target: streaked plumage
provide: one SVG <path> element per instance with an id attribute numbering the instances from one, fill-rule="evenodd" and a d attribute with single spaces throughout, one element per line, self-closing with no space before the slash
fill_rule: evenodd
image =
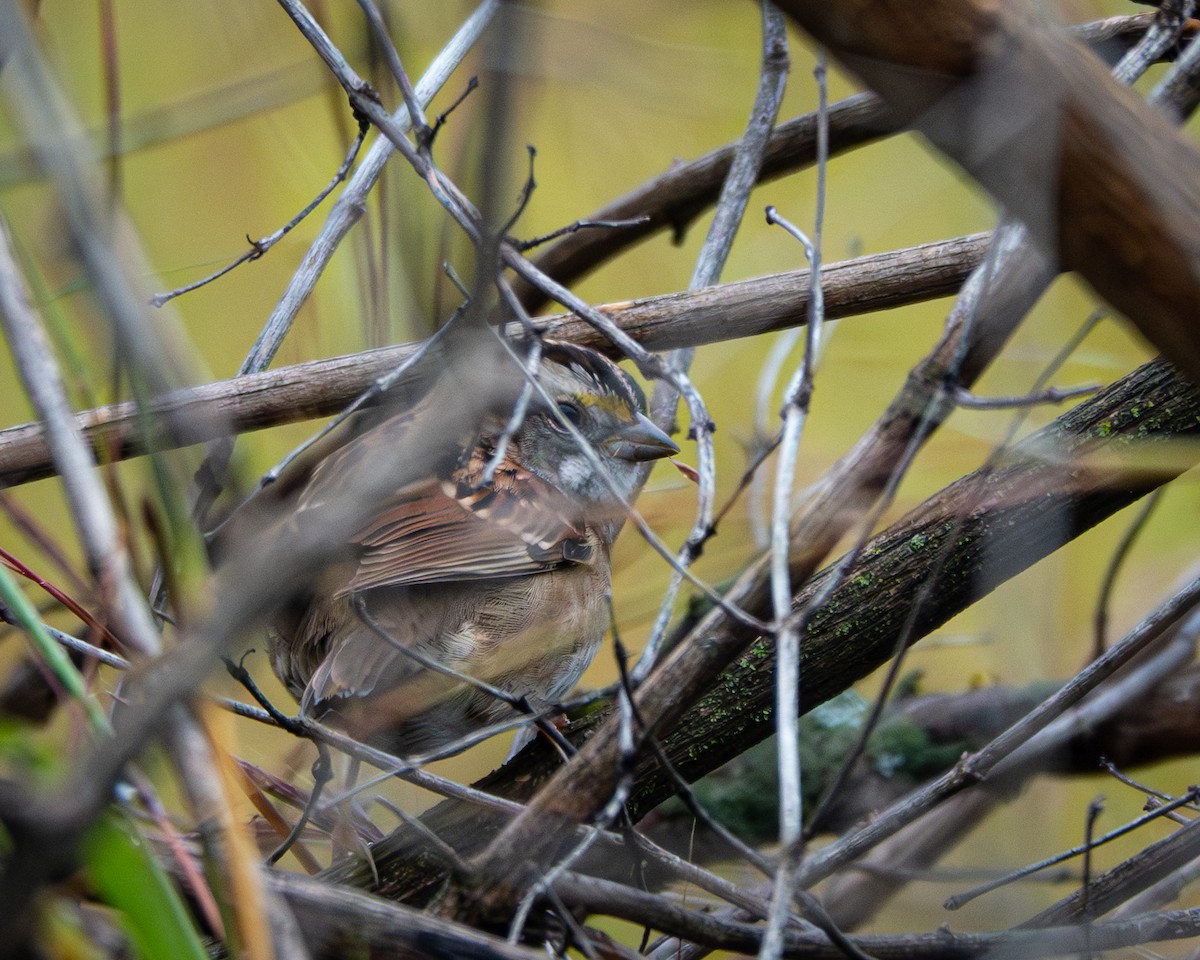
<path id="1" fill-rule="evenodd" d="M 397 490 L 353 540 L 348 552 L 320 575 L 311 591 L 281 615 L 272 645 L 272 665 L 309 713 L 338 723 L 358 737 L 402 754 L 435 749 L 481 726 L 515 716 L 511 707 L 488 694 L 422 665 L 402 648 L 544 706 L 565 698 L 595 654 L 607 626 L 610 548 L 624 518 L 611 491 L 543 401 L 537 401 L 513 437 L 491 483 L 481 482 L 508 413 L 491 414 L 453 471 Z M 640 463 L 676 452 L 678 448 L 645 418 L 642 391 L 617 365 L 591 350 L 548 342 L 539 378 L 558 411 L 572 422 L 597 452 L 623 498 L 636 493 Z M 370 449 L 403 429 L 405 413 L 387 420 L 325 455 L 299 490 L 297 515 L 302 523 L 305 506 L 334 497 L 346 470 L 371 469 Z M 395 644 L 381 638 L 361 620 L 351 600 L 357 597 Z"/>

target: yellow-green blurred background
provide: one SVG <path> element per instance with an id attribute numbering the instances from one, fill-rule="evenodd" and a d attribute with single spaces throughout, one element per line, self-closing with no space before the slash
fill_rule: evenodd
<path id="1" fill-rule="evenodd" d="M 274 2 L 48 1 L 27 4 L 43 51 L 74 108 L 104 154 L 111 89 L 119 93 L 119 153 L 101 167 L 138 232 L 153 273 L 140 278 L 145 294 L 172 289 L 207 274 L 289 219 L 333 175 L 356 129 L 344 96 Z M 513 178 L 523 175 L 526 142 L 537 147 L 536 191 L 515 232 L 529 237 L 566 225 L 667 168 L 739 137 L 754 97 L 759 66 L 760 14 L 754 3 L 606 0 L 530 3 L 521 15 L 528 49 L 514 76 Z M 396 159 L 362 220 L 336 255 L 275 361 L 280 365 L 421 337 L 445 319 L 457 301 L 439 269 L 444 258 L 470 273 L 466 245 L 413 173 Z M 1099 578 L 1130 517 L 1127 512 L 988 597 L 909 656 L 930 691 L 1070 675 L 1086 660 Z M 989 200 L 914 137 L 900 135 L 830 163 L 823 255 L 826 263 L 991 228 L 997 214 Z M 831 324 L 798 468 L 799 486 L 813 482 L 871 423 L 938 335 L 949 300 Z M 51 190 L 33 167 L 8 115 L 0 115 L 0 204 L 40 298 L 40 308 L 79 349 L 72 396 L 80 408 L 111 400 L 111 338 L 66 240 Z M 186 331 L 197 381 L 232 376 L 322 223 L 329 201 L 265 257 L 177 300 L 154 316 Z M 959 865 L 1016 865 L 1081 839 L 1087 802 L 1099 792 L 1109 795 L 1108 828 L 1136 813 L 1142 798 L 1112 782 L 1042 780 L 955 859 Z M 1119 634 L 1161 597 L 1192 561 L 1196 487 L 1188 476 L 1170 491 L 1130 557 L 1113 602 L 1113 631 Z M 766 339 L 706 346 L 697 353 L 694 376 L 716 419 L 720 501 L 733 489 L 744 464 Z M 808 170 L 758 189 L 723 276 L 728 281 L 804 266 L 801 247 L 761 217 L 766 203 L 811 232 L 816 202 L 816 174 Z M 1022 394 L 1095 304 L 1074 280 L 1060 279 L 976 390 L 983 394 Z M 577 285 L 577 292 L 595 304 L 685 289 L 708 221 L 702 217 L 679 246 L 658 235 Z M 921 456 L 903 486 L 893 517 L 980 463 L 1010 424 L 1009 412 L 959 412 Z M 1056 892 L 1024 887 L 996 894 L 951 917 L 938 908 L 943 893 L 918 887 L 880 925 L 894 929 L 1007 925 Z M 401 58 L 415 80 L 473 7 L 472 4 L 383 2 Z M 615 595 L 626 643 L 641 645 L 666 578 L 665 566 L 629 534 L 617 551 Z M 1095 331 L 1053 382 L 1063 386 L 1114 380 L 1151 354 L 1137 336 L 1118 320 Z M 393 109 L 400 99 L 370 47 L 362 14 L 351 0 L 331 0 L 311 6 L 357 71 L 375 83 Z M 678 547 L 692 520 L 693 492 L 675 470 L 659 468 L 639 503 L 670 545 Z M 470 190 L 482 99 L 477 93 L 453 115 L 435 143 L 438 164 Z M 738 570 L 754 552 L 746 510 L 736 509 L 696 568 L 714 582 Z M 238 444 L 245 478 L 257 476 L 316 427 L 303 423 L 246 436 Z M 78 555 L 55 480 L 28 484 L 11 495 Z M 811 111 L 817 102 L 811 47 L 793 35 L 791 76 L 780 119 Z M 238 726 L 242 754 L 272 770 L 308 769 L 284 740 L 247 724 Z M 0 426 L 31 419 L 8 359 L 0 361 Z M 1130 3 L 1080 1 L 1042 10 L 1073 22 L 1139 10 Z M 454 776 L 473 777 L 501 760 L 508 745 L 496 742 L 444 766 Z M 0 544 L 39 570 L 50 571 L 47 559 L 0 517 Z M 1178 791 L 1197 778 L 1191 761 L 1165 765 L 1144 775 L 1163 790 Z M 480 64 L 475 56 L 449 82 L 428 113 L 435 116 L 459 94 Z M 131 505 L 149 485 L 144 463 L 116 470 Z M 598 684 L 613 676 L 611 659 L 603 653 L 587 679 Z M 856 87 L 834 71 L 830 97 L 844 96 Z M 0 646 L 7 663 L 22 641 L 9 631 Z M 401 787 L 394 794 L 415 808 L 429 801 Z M 115 61 L 103 52 L 106 27 L 116 40 Z M 1042 409 L 1029 422 L 1046 422 L 1056 411 Z M 1106 850 L 1096 857 L 1101 868 L 1118 854 Z"/>

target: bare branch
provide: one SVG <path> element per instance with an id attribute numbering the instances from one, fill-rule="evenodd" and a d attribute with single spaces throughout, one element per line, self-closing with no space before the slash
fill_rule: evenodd
<path id="1" fill-rule="evenodd" d="M 1064 31 L 1044 27 L 1023 3 L 994 7 L 983 3 L 931 2 L 897 22 L 885 2 L 855 8 L 813 0 L 787 0 L 779 5 L 888 101 L 894 110 L 960 163 L 1026 225 L 1043 248 L 1054 252 L 1064 268 L 1078 270 L 1106 300 L 1136 323 L 1143 334 L 1195 380 L 1200 380 L 1200 338 L 1193 321 L 1200 312 L 1200 252 L 1190 240 L 1200 234 L 1200 184 L 1175 174 L 1200 164 L 1196 149 L 1163 118 L 1111 78 L 1094 57 Z M 888 25 L 887 30 L 861 30 L 862 23 Z M 997 117 L 1012 117 L 1012 127 L 997 127 Z M 1168 288 L 1156 281 L 1165 275 L 1177 278 Z"/>
<path id="2" fill-rule="evenodd" d="M 166 417 L 182 426 L 171 436 L 158 438 L 159 448 L 204 442 L 220 435 L 225 428 L 207 425 L 221 420 L 239 433 L 337 412 L 411 356 L 418 347 L 406 344 L 336 358 L 308 362 L 160 395 L 147 405 L 153 419 Z M 596 309 L 649 350 L 663 350 L 758 334 L 806 323 L 810 285 L 809 270 L 800 270 Z M 822 272 L 827 317 L 840 318 L 922 301 L 953 293 L 979 261 L 986 246 L 987 235 L 974 235 L 828 265 Z M 54 467 L 39 425 L 31 424 L 0 429 L 0 488 L 50 476 Z M 146 452 L 137 427 L 135 405 L 126 401 L 75 415 L 91 446 L 118 460 Z M 592 327 L 570 314 L 535 319 L 535 328 L 550 337 L 572 341 L 612 354 L 613 346 Z"/>

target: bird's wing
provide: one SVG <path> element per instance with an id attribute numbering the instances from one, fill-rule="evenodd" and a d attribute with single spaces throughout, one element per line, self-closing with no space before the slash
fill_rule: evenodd
<path id="1" fill-rule="evenodd" d="M 381 586 L 471 580 L 503 579 L 540 573 L 567 564 L 592 562 L 592 553 L 582 519 L 566 496 L 533 474 L 503 467 L 490 485 L 476 488 L 468 481 L 475 471 L 461 470 L 447 482 L 432 481 L 404 492 L 383 508 L 357 538 L 358 564 L 340 596 Z"/>
<path id="2" fill-rule="evenodd" d="M 405 648 L 436 660 L 439 651 L 431 645 L 430 638 L 439 636 L 444 623 L 444 611 L 423 610 L 401 611 L 403 623 L 396 623 L 389 613 L 396 612 L 386 608 L 381 614 L 385 620 L 378 626 L 396 640 L 389 644 L 363 623 L 349 622 L 307 683 L 301 698 L 301 711 L 320 717 L 331 709 L 337 711 L 341 723 L 362 740 L 370 739 L 370 732 L 378 723 L 385 727 L 417 716 L 434 707 L 457 686 L 452 680 L 423 666 L 421 662 L 405 654 Z M 398 703 L 386 707 L 378 698 L 387 692 L 403 690 Z M 362 712 L 368 702 L 372 705 L 366 714 Z"/>

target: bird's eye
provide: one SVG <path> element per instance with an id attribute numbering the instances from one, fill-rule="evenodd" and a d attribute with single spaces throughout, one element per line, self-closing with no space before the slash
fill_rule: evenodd
<path id="1" fill-rule="evenodd" d="M 564 400 L 557 403 L 557 407 L 560 414 L 568 423 L 577 428 L 581 426 L 583 419 L 583 410 L 575 401 Z M 561 432 L 566 432 L 557 418 L 550 418 L 550 424 Z"/>

